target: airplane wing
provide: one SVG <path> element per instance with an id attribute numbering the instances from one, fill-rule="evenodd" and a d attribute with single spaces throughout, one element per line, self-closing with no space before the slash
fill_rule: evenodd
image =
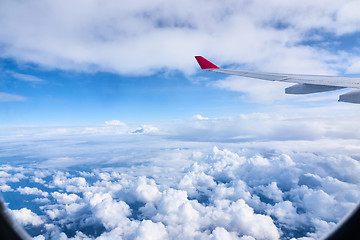
<path id="1" fill-rule="evenodd" d="M 195 57 L 201 68 L 210 71 L 245 77 L 271 81 L 277 81 L 284 82 L 297 83 L 292 86 L 285 89 L 285 93 L 290 94 L 306 94 L 330 91 L 336 90 L 344 88 L 355 88 L 360 89 L 360 78 L 358 77 L 327 76 L 317 75 L 290 74 L 257 72 L 225 69 L 220 68 L 203 57 L 201 56 L 195 56 Z M 360 104 L 360 90 L 353 90 L 340 96 L 338 101 L 343 102 L 353 103 Z"/>

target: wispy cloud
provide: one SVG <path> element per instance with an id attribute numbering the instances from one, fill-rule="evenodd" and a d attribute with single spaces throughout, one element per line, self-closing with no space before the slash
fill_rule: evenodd
<path id="1" fill-rule="evenodd" d="M 11 94 L 2 92 L 0 92 L 0 102 L 11 102 L 22 101 L 26 101 L 27 99 L 26 97 L 19 95 L 15 94 Z"/>
<path id="2" fill-rule="evenodd" d="M 125 128 L 126 124 L 118 120 L 111 120 L 109 121 L 105 121 L 105 125 L 112 126 L 124 126 Z"/>
<path id="3" fill-rule="evenodd" d="M 24 74 L 19 73 L 11 71 L 8 71 L 9 74 L 13 77 L 21 81 L 23 81 L 32 83 L 37 84 L 46 82 L 44 80 L 38 77 L 32 75 Z"/>
<path id="4" fill-rule="evenodd" d="M 208 117 L 197 114 L 192 117 L 181 120 L 166 121 L 154 123 L 134 124 L 127 124 L 117 120 L 106 121 L 103 125 L 69 127 L 22 127 L 2 128 L 0 136 L 5 139 L 29 139 L 33 138 L 42 139 L 68 137 L 66 136 L 95 138 L 101 136 L 105 137 L 122 136 L 131 138 L 131 135 L 148 135 L 174 139 L 220 142 L 238 142 L 248 140 L 310 140 L 326 138 L 331 139 L 356 139 L 360 137 L 360 126 L 357 120 L 360 116 L 357 110 L 358 106 L 351 104 L 334 104 L 336 105 L 313 106 L 297 107 L 295 112 L 292 105 L 281 105 L 271 108 L 272 112 L 258 112 L 226 117 Z M 328 97 L 334 97 L 331 93 Z M 72 160 L 66 161 L 63 162 L 73 162 Z M 313 100 L 323 100 L 323 98 Z M 304 101 L 302 98 L 299 102 Z"/>
<path id="5" fill-rule="evenodd" d="M 241 97 L 242 100 L 248 102 L 254 102 L 266 104 L 273 104 L 274 102 L 284 100 L 290 96 L 284 94 L 284 89 L 292 84 L 286 83 L 270 82 L 253 79 L 238 77 L 231 76 L 221 80 L 212 83 L 212 85 L 219 88 L 242 93 L 244 94 Z"/>

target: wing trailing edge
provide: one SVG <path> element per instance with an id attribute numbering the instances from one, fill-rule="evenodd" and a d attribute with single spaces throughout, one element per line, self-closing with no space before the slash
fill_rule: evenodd
<path id="1" fill-rule="evenodd" d="M 351 91 L 347 93 L 340 95 L 339 100 L 337 101 L 341 102 L 345 102 L 349 103 L 360 104 L 360 90 L 354 90 L 352 91 Z"/>
<path id="2" fill-rule="evenodd" d="M 285 93 L 288 94 L 308 94 L 324 92 L 338 90 L 338 89 L 342 89 L 344 87 L 330 86 L 319 85 L 307 84 L 298 84 L 285 88 Z"/>

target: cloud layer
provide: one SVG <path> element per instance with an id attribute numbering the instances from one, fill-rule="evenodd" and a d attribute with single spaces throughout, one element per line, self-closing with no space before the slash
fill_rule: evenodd
<path id="1" fill-rule="evenodd" d="M 276 0 L 268 1 L 240 1 L 230 0 L 225 2 L 209 1 L 165 1 L 161 0 L 149 1 L 123 1 L 119 3 L 111 1 L 102 2 L 97 0 L 83 1 L 7 1 L 0 3 L 0 35 L 1 57 L 10 57 L 20 61 L 36 63 L 48 67 L 69 70 L 108 71 L 126 74 L 148 74 L 161 69 L 176 69 L 188 73 L 192 72 L 195 66 L 193 55 L 202 54 L 223 60 L 219 64 L 234 63 L 247 63 L 250 67 L 270 71 L 308 72 L 315 73 L 334 73 L 333 66 L 346 71 L 345 63 L 353 71 L 358 67 L 359 59 L 351 53 L 326 51 L 326 33 L 336 37 L 360 31 L 358 24 L 359 18 L 353 9 L 357 9 L 358 2 L 344 0 L 330 3 L 326 1 L 285 2 Z M 323 41 L 325 45 L 317 44 L 311 46 L 304 44 L 306 41 Z"/>
<path id="2" fill-rule="evenodd" d="M 355 156 L 359 142 L 346 141 L 347 150 L 343 149 L 343 142 L 335 139 L 308 141 L 303 140 L 258 142 L 226 143 L 163 140 L 158 136 L 129 134 L 137 139 L 132 140 L 124 135 L 111 139 L 102 137 L 84 140 L 66 139 L 43 141 L 43 145 L 21 152 L 37 160 L 25 164 L 20 156 L 0 167 L 4 198 L 11 195 L 27 199 L 19 203 L 10 201 L 9 207 L 20 223 L 38 239 L 50 238 L 55 239 L 247 239 L 317 239 L 332 230 L 345 214 L 355 207 L 360 196 L 359 179 L 360 164 Z M 3 149 L 9 149 L 2 153 L 2 158 L 13 156 L 18 140 L 11 144 L 2 142 Z M 203 117 L 197 116 L 194 121 L 208 121 Z M 52 150 L 46 153 L 42 147 Z M 78 162 L 69 166 L 66 162 Z M 68 157 L 65 162 L 64 152 Z M 56 156 L 57 161 L 50 159 Z M 39 143 L 35 141 L 33 147 Z M 318 146 L 329 145 L 324 148 Z"/>

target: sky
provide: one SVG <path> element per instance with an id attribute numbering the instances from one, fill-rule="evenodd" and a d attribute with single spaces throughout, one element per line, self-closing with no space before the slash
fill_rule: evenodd
<path id="1" fill-rule="evenodd" d="M 338 1 L 334 3 L 305 1 L 300 3 L 277 1 L 262 2 L 258 1 L 184 1 L 177 3 L 173 1 L 132 1 L 128 3 L 109 1 L 102 3 L 98 1 L 75 1 L 70 10 L 67 1 L 1 1 L 0 59 L 1 79 L 1 125 L 67 125 L 100 124 L 107 120 L 116 119 L 129 122 L 154 121 L 181 119 L 199 114 L 215 117 L 233 116 L 241 112 L 265 111 L 270 108 L 291 102 L 291 107 L 304 105 L 303 99 L 283 95 L 283 88 L 288 85 L 266 83 L 252 79 L 248 80 L 200 71 L 194 59 L 194 55 L 203 55 L 222 67 L 275 72 L 344 75 L 358 75 L 360 68 L 358 15 L 352 11 L 358 7 L 357 1 Z M 314 104 L 335 104 L 336 96 L 320 95 L 318 100 L 305 104 L 310 107 Z"/>
<path id="2" fill-rule="evenodd" d="M 11 212 L 34 239 L 247 239 L 316 239 L 330 231 L 357 203 L 360 195 L 358 172 L 359 168 L 360 113 L 358 104 L 338 103 L 338 96 L 350 89 L 307 95 L 286 95 L 283 90 L 292 84 L 271 82 L 225 75 L 201 70 L 193 57 L 200 55 L 225 68 L 271 72 L 355 76 L 360 77 L 360 30 L 359 1 L 285 1 L 277 0 L 173 1 L 157 0 L 91 1 L 1 0 L 0 5 L 0 177 L 2 195 Z M 329 213 L 321 206 L 334 210 Z"/>

